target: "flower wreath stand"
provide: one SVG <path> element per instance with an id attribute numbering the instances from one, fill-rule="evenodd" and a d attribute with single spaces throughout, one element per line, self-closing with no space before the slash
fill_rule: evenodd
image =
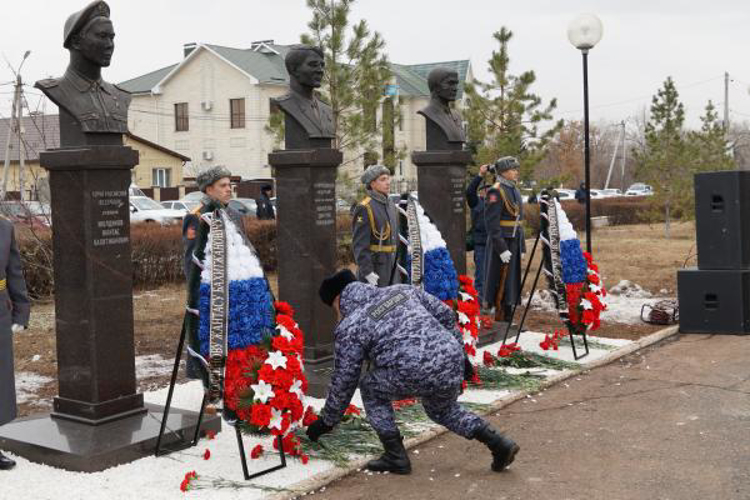
<path id="1" fill-rule="evenodd" d="M 604 295 L 603 287 L 599 287 L 598 270 L 590 257 L 581 252 L 579 243 L 564 211 L 556 200 L 547 191 L 543 191 L 540 197 L 540 227 L 524 273 L 521 289 L 525 286 L 540 240 L 542 244 L 541 258 L 514 343 L 518 342 L 542 272 L 546 275 L 550 291 L 553 295 L 558 313 L 570 333 L 570 342 L 574 359 L 578 360 L 590 354 L 586 330 L 598 328 L 598 314 L 604 307 L 597 298 Z M 596 317 L 589 320 L 589 312 L 580 310 L 592 305 Z M 583 351 L 579 353 L 580 347 L 576 346 L 576 336 L 581 336 Z M 507 343 L 509 329 L 506 329 L 503 345 Z M 517 305 L 513 307 L 511 321 L 515 315 Z M 585 286 L 587 291 L 582 293 Z"/>

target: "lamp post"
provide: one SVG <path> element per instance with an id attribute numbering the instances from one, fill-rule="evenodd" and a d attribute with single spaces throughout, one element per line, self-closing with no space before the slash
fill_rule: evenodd
<path id="1" fill-rule="evenodd" d="M 567 32 L 568 38 L 572 45 L 581 50 L 583 61 L 584 120 L 584 159 L 586 195 L 585 202 L 586 232 L 586 245 L 588 254 L 592 254 L 591 229 L 590 184 L 590 158 L 589 135 L 589 109 L 588 86 L 588 52 L 601 40 L 603 29 L 602 24 L 598 17 L 592 14 L 582 14 L 569 24 Z"/>

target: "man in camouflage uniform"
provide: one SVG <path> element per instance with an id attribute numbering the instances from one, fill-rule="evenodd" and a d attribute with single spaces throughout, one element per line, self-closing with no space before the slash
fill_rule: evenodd
<path id="1" fill-rule="evenodd" d="M 358 280 L 382 287 L 401 282 L 399 275 L 395 268 L 398 244 L 398 219 L 396 207 L 388 197 L 390 189 L 390 172 L 387 167 L 380 165 L 370 165 L 361 177 L 367 191 L 367 196 L 355 206 L 353 217 L 353 238 L 352 243 L 355 262 L 358 267 Z"/>
<path id="2" fill-rule="evenodd" d="M 327 399 L 319 419 L 308 428 L 308 436 L 314 441 L 331 430 L 341 419 L 359 384 L 368 420 L 383 444 L 385 452 L 379 459 L 367 463 L 368 470 L 407 474 L 411 472 L 411 465 L 395 422 L 392 401 L 414 396 L 419 396 L 427 414 L 433 421 L 468 439 L 476 439 L 488 446 L 493 454 L 492 470 L 502 471 L 512 462 L 519 448 L 512 440 L 494 431 L 487 422 L 458 404 L 457 399 L 462 389 L 462 381 L 472 375 L 473 369 L 464 352 L 462 337 L 456 326 L 456 317 L 452 309 L 433 296 L 415 287 L 404 285 L 381 288 L 358 282 L 353 274 L 346 269 L 323 281 L 320 291 L 321 299 L 336 310 L 340 320 L 334 333 L 335 364 Z M 370 370 L 359 380 L 364 360 L 369 362 Z"/>

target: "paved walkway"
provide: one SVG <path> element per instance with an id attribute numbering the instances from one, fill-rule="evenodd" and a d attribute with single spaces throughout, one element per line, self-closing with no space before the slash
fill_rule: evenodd
<path id="1" fill-rule="evenodd" d="M 490 454 L 481 444 L 446 434 L 410 452 L 414 471 L 411 476 L 354 474 L 313 495 L 320 499 L 427 499 L 431 500 L 594 499 L 651 499 L 697 500 L 750 499 L 750 337 L 686 335 L 632 355 L 610 365 L 572 379 L 531 398 L 512 404 L 489 418 L 495 426 L 508 432 L 522 447 L 511 469 L 501 474 L 489 472 Z"/>

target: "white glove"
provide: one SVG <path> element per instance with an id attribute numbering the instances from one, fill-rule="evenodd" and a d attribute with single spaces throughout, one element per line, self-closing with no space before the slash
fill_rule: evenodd
<path id="1" fill-rule="evenodd" d="M 500 254 L 500 258 L 501 260 L 504 264 L 508 264 L 511 260 L 512 254 L 509 250 L 507 250 Z"/>
<path id="2" fill-rule="evenodd" d="M 370 274 L 365 277 L 365 278 L 369 284 L 376 286 L 378 285 L 379 277 L 376 273 L 372 272 Z"/>
<path id="3" fill-rule="evenodd" d="M 24 330 L 25 328 L 25 326 L 18 324 L 12 324 L 12 325 L 11 329 L 13 334 L 16 334 Z"/>

